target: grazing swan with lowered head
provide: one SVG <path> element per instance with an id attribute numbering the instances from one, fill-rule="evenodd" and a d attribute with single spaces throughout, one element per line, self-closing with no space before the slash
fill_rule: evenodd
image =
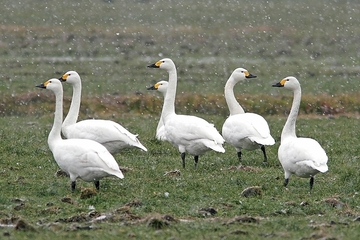
<path id="1" fill-rule="evenodd" d="M 73 95 L 69 111 L 62 125 L 62 132 L 65 137 L 69 139 L 73 138 L 82 139 L 90 139 L 100 143 L 106 147 L 110 153 L 115 154 L 126 148 L 139 148 L 147 152 L 147 150 L 136 137 L 138 136 L 131 133 L 121 125 L 111 120 L 91 119 L 84 120 L 77 122 L 81 100 L 81 79 L 79 75 L 76 71 L 67 71 L 60 79 L 61 81 L 69 83 L 73 86 Z"/>
<path id="2" fill-rule="evenodd" d="M 162 118 L 165 128 L 166 140 L 178 149 L 181 155 L 183 166 L 185 169 L 185 154 L 188 153 L 194 156 L 195 166 L 196 168 L 199 156 L 210 150 L 212 150 L 223 153 L 225 150 L 222 145 L 225 142 L 223 138 L 216 129 L 213 124 L 208 123 L 206 120 L 195 116 L 187 115 L 179 115 L 175 113 L 175 100 L 177 84 L 177 71 L 174 62 L 168 58 L 164 58 L 151 65 L 147 66 L 150 68 L 158 68 L 166 70 L 169 75 L 168 87 L 162 111 Z"/>
<path id="3" fill-rule="evenodd" d="M 96 189 L 99 190 L 100 183 L 99 180 L 108 176 L 115 176 L 121 179 L 124 177 L 115 159 L 104 146 L 92 140 L 84 139 L 61 139 L 61 130 L 63 110 L 63 90 L 61 82 L 57 79 L 51 79 L 36 87 L 49 89 L 55 94 L 56 102 L 54 119 L 54 123 L 48 137 L 48 144 L 50 149 L 53 154 L 55 160 L 60 168 L 70 176 L 71 182 L 71 190 L 74 191 L 76 186 L 76 180 L 78 177 L 87 182 L 94 182 Z"/>
<path id="4" fill-rule="evenodd" d="M 270 134 L 270 130 L 267 121 L 260 115 L 253 113 L 246 113 L 237 101 L 235 97 L 233 89 L 236 83 L 256 77 L 243 68 L 236 68 L 227 81 L 225 87 L 225 98 L 230 112 L 230 116 L 226 120 L 223 125 L 222 131 L 222 135 L 227 143 L 231 144 L 236 150 L 240 163 L 242 159 L 242 149 L 253 150 L 260 148 L 262 150 L 264 157 L 264 162 L 267 162 L 267 157 L 265 149 L 265 145 L 272 145 L 276 142 Z"/>
<path id="5" fill-rule="evenodd" d="M 294 96 L 290 113 L 281 134 L 281 142 L 278 151 L 278 158 L 285 172 L 285 177 L 284 186 L 286 187 L 288 184 L 290 176 L 293 174 L 303 178 L 310 178 L 310 190 L 311 192 L 314 182 L 314 176 L 319 172 L 323 173 L 329 170 L 327 164 L 328 158 L 326 153 L 324 150 L 316 140 L 309 138 L 296 137 L 296 120 L 298 115 L 301 98 L 301 87 L 299 81 L 294 77 L 290 76 L 283 79 L 278 83 L 273 85 L 273 87 L 283 87 L 293 91 Z"/>
<path id="6" fill-rule="evenodd" d="M 156 131 L 156 137 L 157 139 L 162 141 L 166 141 L 165 128 L 163 123 L 162 116 L 160 116 Z M 164 97 L 165 98 L 168 86 L 168 82 L 166 81 L 160 81 L 158 82 L 152 86 L 147 88 L 149 90 L 156 90 L 162 93 Z"/>

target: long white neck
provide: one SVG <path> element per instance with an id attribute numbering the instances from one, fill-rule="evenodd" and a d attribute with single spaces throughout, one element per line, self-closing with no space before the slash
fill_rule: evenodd
<path id="1" fill-rule="evenodd" d="M 177 72 L 175 66 L 174 68 L 169 71 L 168 70 L 169 76 L 169 82 L 167 91 L 164 98 L 164 103 L 162 111 L 162 117 L 165 123 L 166 121 L 166 117 L 171 114 L 174 114 L 175 112 L 175 101 L 177 85 Z"/>
<path id="2" fill-rule="evenodd" d="M 67 115 L 63 123 L 63 127 L 66 127 L 75 124 L 77 121 L 79 113 L 81 100 L 81 90 L 82 86 L 81 85 L 81 81 L 77 82 L 78 83 L 73 84 L 73 92 L 72 99 L 68 114 Z"/>
<path id="3" fill-rule="evenodd" d="M 236 83 L 232 76 L 230 76 L 225 86 L 225 93 L 224 91 L 226 102 L 227 103 L 230 113 L 230 115 L 241 114 L 245 113 L 244 109 L 243 109 L 237 101 L 235 97 L 233 89 Z"/>
<path id="4" fill-rule="evenodd" d="M 62 140 L 61 135 L 61 129 L 63 117 L 63 93 L 62 89 L 53 93 L 55 93 L 55 100 L 56 104 L 55 105 L 54 122 L 51 130 L 48 137 L 48 143 L 50 150 L 53 150 L 53 148 L 56 144 L 55 143 Z"/>
<path id="5" fill-rule="evenodd" d="M 297 88 L 299 89 L 294 90 L 294 94 L 293 101 L 292 105 L 291 110 L 281 134 L 281 139 L 288 137 L 296 137 L 296 132 L 295 128 L 296 126 L 296 122 L 299 110 L 301 99 L 301 88 Z"/>

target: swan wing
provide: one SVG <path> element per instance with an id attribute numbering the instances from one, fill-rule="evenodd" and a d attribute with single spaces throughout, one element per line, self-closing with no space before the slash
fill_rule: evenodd
<path id="1" fill-rule="evenodd" d="M 203 143 L 207 146 L 215 150 L 223 152 L 225 151 L 221 145 L 225 142 L 223 138 L 216 129 L 213 124 L 211 124 L 204 120 L 204 119 L 193 116 L 183 115 L 175 115 L 168 119 L 165 124 L 166 138 L 171 142 L 173 142 L 177 145 L 187 145 L 190 143 L 188 142 L 204 140 Z M 216 145 L 220 145 L 221 146 L 213 147 Z"/>
<path id="2" fill-rule="evenodd" d="M 265 119 L 261 116 L 256 114 L 250 113 L 245 113 L 243 114 L 238 114 L 229 116 L 223 125 L 222 133 L 224 137 L 227 142 L 235 142 L 244 139 L 248 138 L 253 142 L 263 145 L 271 145 L 275 144 L 275 141 L 271 135 L 269 127 Z"/>
<path id="3" fill-rule="evenodd" d="M 279 157 L 280 161 L 284 162 L 288 162 L 289 164 L 306 165 L 321 172 L 326 172 L 328 169 L 327 163 L 328 159 L 327 155 L 325 151 L 316 140 L 309 138 L 288 138 L 282 141 L 279 150 Z"/>
<path id="4" fill-rule="evenodd" d="M 85 171 L 87 169 L 100 169 L 104 171 L 116 176 L 120 178 L 124 178 L 124 177 L 116 161 L 113 156 L 109 153 L 105 147 L 98 143 L 94 141 L 85 139 L 67 139 L 58 144 L 53 151 L 54 157 L 61 168 L 68 172 L 76 172 L 80 173 Z"/>
<path id="5" fill-rule="evenodd" d="M 75 138 L 84 139 L 89 139 L 93 140 L 102 144 L 119 141 L 131 146 L 136 146 L 146 151 L 148 150 L 140 143 L 141 142 L 137 139 L 137 135 L 131 133 L 119 124 L 115 122 L 108 120 L 89 119 L 87 120 L 80 121 L 63 129 L 63 133 L 67 139 Z"/>

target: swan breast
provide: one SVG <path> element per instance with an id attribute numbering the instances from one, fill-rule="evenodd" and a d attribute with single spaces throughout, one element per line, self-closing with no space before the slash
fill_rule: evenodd
<path id="1" fill-rule="evenodd" d="M 328 169 L 327 163 L 328 159 L 327 155 L 325 151 L 316 140 L 309 138 L 296 138 L 290 137 L 281 140 L 281 144 L 278 151 L 279 159 L 284 169 L 297 175 L 301 177 L 309 177 L 318 172 L 326 172 Z"/>

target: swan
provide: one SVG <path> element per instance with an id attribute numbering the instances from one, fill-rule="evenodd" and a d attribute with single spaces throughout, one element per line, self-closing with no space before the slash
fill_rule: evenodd
<path id="1" fill-rule="evenodd" d="M 311 192 L 314 182 L 314 176 L 319 172 L 323 173 L 329 170 L 327 164 L 328 158 L 326 152 L 316 140 L 309 138 L 298 138 L 296 135 L 296 120 L 298 115 L 301 98 L 301 87 L 299 81 L 294 77 L 290 76 L 283 79 L 276 84 L 272 85 L 274 87 L 283 87 L 292 90 L 294 94 L 291 110 L 281 134 L 281 142 L 278 151 L 278 158 L 285 172 L 285 177 L 284 186 L 286 187 L 288 184 L 290 176 L 293 174 L 303 178 L 310 178 L 310 190 Z"/>
<path id="2" fill-rule="evenodd" d="M 235 84 L 246 79 L 255 78 L 256 77 L 243 68 L 237 68 L 231 74 L 225 85 L 225 98 L 230 112 L 230 116 L 225 121 L 222 128 L 222 135 L 227 143 L 231 145 L 236 149 L 239 160 L 241 163 L 242 157 L 241 149 L 252 150 L 260 148 L 262 150 L 264 157 L 264 162 L 267 162 L 267 157 L 265 149 L 265 145 L 274 145 L 275 141 L 270 134 L 270 130 L 267 121 L 260 115 L 253 113 L 246 113 L 236 100 L 233 89 Z"/>
<path id="3" fill-rule="evenodd" d="M 226 152 L 222 145 L 225 142 L 223 138 L 216 129 L 213 124 L 208 123 L 206 120 L 195 116 L 187 115 L 179 115 L 175 113 L 175 101 L 177 82 L 177 71 L 174 62 L 168 58 L 164 58 L 148 66 L 150 68 L 158 68 L 166 70 L 169 75 L 168 87 L 163 106 L 161 117 L 165 127 L 166 140 L 178 149 L 181 154 L 183 168 L 185 168 L 185 154 L 188 153 L 194 156 L 195 168 L 197 167 L 199 156 L 210 150 L 212 150 L 223 153 Z"/>
<path id="4" fill-rule="evenodd" d="M 61 130 L 63 110 L 63 90 L 61 82 L 57 79 L 54 78 L 49 80 L 42 84 L 35 87 L 50 89 L 55 95 L 56 101 L 54 121 L 53 125 L 48 137 L 48 144 L 50 149 L 53 154 L 55 160 L 61 169 L 70 175 L 71 182 L 71 190 L 74 191 L 76 186 L 76 180 L 79 176 L 83 180 L 89 182 L 94 182 L 96 188 L 98 191 L 100 185 L 99 180 L 104 177 L 111 176 L 115 176 L 123 180 L 124 176 L 114 158 L 104 146 L 92 140 L 84 139 L 61 139 Z"/>
<path id="5" fill-rule="evenodd" d="M 110 153 L 115 154 L 126 148 L 138 147 L 144 151 L 148 150 L 144 147 L 134 134 L 131 133 L 121 125 L 113 121 L 97 119 L 88 119 L 77 122 L 77 120 L 79 113 L 81 98 L 81 79 L 79 75 L 76 71 L 69 71 L 59 78 L 62 82 L 70 83 L 73 87 L 73 95 L 69 111 L 62 125 L 62 134 L 68 139 L 74 138 L 81 139 L 90 139 L 100 143 L 106 147 Z"/>
<path id="6" fill-rule="evenodd" d="M 166 137 L 164 124 L 161 116 L 158 123 L 156 131 L 156 139 L 163 141 L 166 141 Z M 149 90 L 156 90 L 162 93 L 164 97 L 165 98 L 168 86 L 168 82 L 166 81 L 160 81 L 155 84 L 154 85 L 147 88 Z"/>

